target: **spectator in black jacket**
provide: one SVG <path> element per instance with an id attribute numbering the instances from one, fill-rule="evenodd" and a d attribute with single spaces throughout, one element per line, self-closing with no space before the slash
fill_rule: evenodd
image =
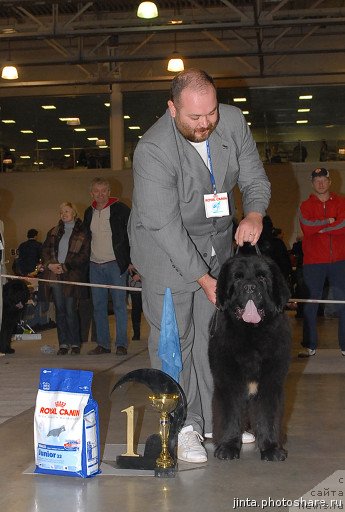
<path id="1" fill-rule="evenodd" d="M 95 178 L 91 184 L 91 196 L 93 200 L 92 205 L 86 209 L 84 216 L 84 222 L 91 235 L 90 282 L 96 284 L 122 286 L 126 287 L 127 271 L 130 264 L 130 251 L 127 230 L 130 208 L 116 198 L 110 196 L 110 185 L 108 181 L 102 178 Z M 97 347 L 90 351 L 88 355 L 97 355 L 111 352 L 111 344 L 108 317 L 108 289 L 92 287 L 92 297 L 97 336 Z M 110 289 L 116 322 L 116 355 L 126 355 L 128 342 L 127 333 L 127 315 L 126 290 Z"/>
<path id="2" fill-rule="evenodd" d="M 42 243 L 38 242 L 37 239 L 38 231 L 35 229 L 28 229 L 27 236 L 28 240 L 20 244 L 18 248 L 18 257 L 16 261 L 15 269 L 17 274 L 24 276 L 28 275 L 35 271 L 36 267 L 40 261 L 42 248 Z"/>

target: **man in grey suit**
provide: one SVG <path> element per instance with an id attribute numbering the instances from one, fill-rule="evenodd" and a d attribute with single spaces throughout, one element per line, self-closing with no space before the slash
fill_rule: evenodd
<path id="1" fill-rule="evenodd" d="M 240 246 L 247 241 L 254 245 L 259 238 L 262 228 L 262 219 L 270 200 L 270 186 L 246 121 L 239 109 L 218 103 L 213 79 L 204 71 L 191 69 L 178 74 L 172 81 L 168 110 L 142 137 L 135 150 L 133 163 L 134 183 L 133 202 L 129 228 L 132 261 L 142 277 L 143 311 L 150 326 L 149 349 L 152 367 L 161 369 L 161 362 L 157 355 L 164 291 L 168 286 L 172 292 L 180 339 L 183 365 L 179 382 L 186 394 L 188 407 L 185 425 L 178 437 L 178 458 L 190 462 L 206 462 L 207 454 L 202 444 L 203 436 L 211 437 L 212 429 L 211 398 L 213 385 L 208 362 L 208 325 L 215 308 L 216 298 L 216 280 L 220 267 L 232 253 L 234 203 L 233 190 L 237 184 L 242 194 L 244 217 L 236 230 L 235 239 Z"/>

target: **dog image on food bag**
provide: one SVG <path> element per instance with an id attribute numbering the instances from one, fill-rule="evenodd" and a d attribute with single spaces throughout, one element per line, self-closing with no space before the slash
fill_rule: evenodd
<path id="1" fill-rule="evenodd" d="M 228 260 L 222 267 L 217 283 L 217 298 L 219 309 L 214 315 L 210 324 L 209 359 L 214 382 L 213 407 L 213 439 L 215 446 L 214 455 L 220 459 L 238 459 L 240 455 L 242 434 L 249 427 L 253 430 L 262 460 L 271 461 L 283 461 L 288 456 L 281 439 L 281 425 L 284 408 L 284 385 L 289 366 L 291 339 L 289 321 L 284 312 L 284 308 L 289 298 L 289 289 L 277 265 L 269 258 L 259 255 L 238 255 Z"/>

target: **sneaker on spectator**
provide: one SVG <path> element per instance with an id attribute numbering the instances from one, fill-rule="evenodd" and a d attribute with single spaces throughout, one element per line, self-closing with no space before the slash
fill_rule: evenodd
<path id="1" fill-rule="evenodd" d="M 299 358 L 305 358 L 316 355 L 316 350 L 314 349 L 307 348 L 306 351 L 302 352 L 299 352 L 298 355 Z"/>
<path id="2" fill-rule="evenodd" d="M 203 437 L 197 432 L 192 429 L 194 428 L 190 425 L 183 428 L 178 435 L 178 439 L 177 458 L 184 461 L 188 462 L 197 463 L 202 463 L 207 461 L 207 453 L 204 447 L 202 446 L 201 441 L 203 441 Z"/>

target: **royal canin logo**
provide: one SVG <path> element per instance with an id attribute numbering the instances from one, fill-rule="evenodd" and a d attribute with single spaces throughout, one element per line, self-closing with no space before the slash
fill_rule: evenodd
<path id="1" fill-rule="evenodd" d="M 41 413 L 39 414 L 50 415 L 57 415 L 64 416 L 79 417 L 80 415 L 80 410 L 76 409 L 68 409 L 62 408 L 58 409 L 57 407 L 41 407 L 39 412 Z"/>
<path id="2" fill-rule="evenodd" d="M 55 404 L 56 407 L 65 407 L 66 403 L 67 402 L 60 401 L 56 401 Z"/>

